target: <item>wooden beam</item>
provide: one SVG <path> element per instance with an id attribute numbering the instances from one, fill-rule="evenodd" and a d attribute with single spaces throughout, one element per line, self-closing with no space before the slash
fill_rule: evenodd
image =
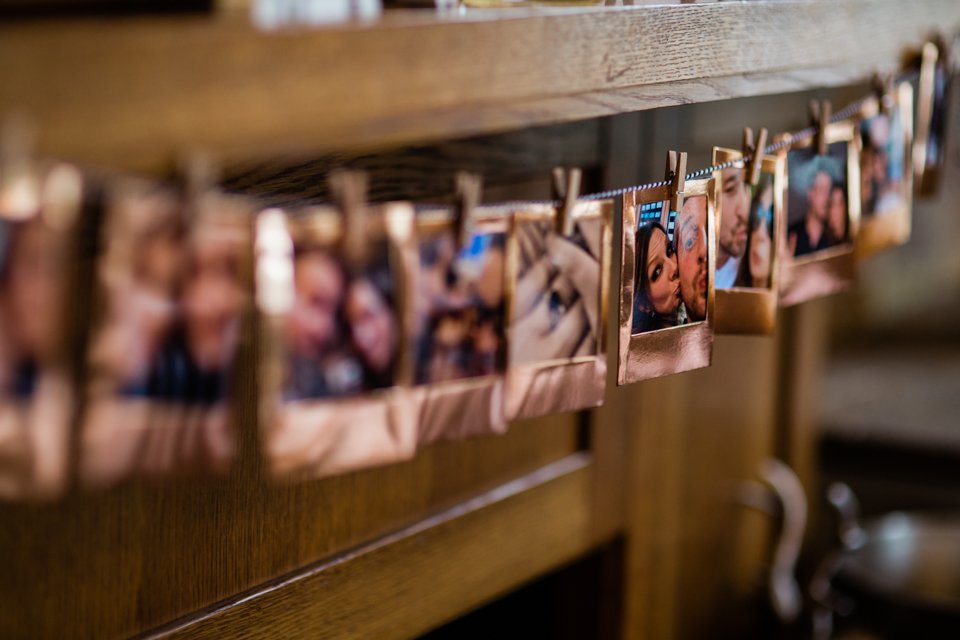
<path id="1" fill-rule="evenodd" d="M 846 83 L 875 71 L 893 69 L 907 45 L 916 46 L 935 29 L 949 30 L 960 24 L 960 5 L 953 0 L 852 0 L 848 2 L 723 3 L 698 5 L 550 10 L 467 11 L 463 16 L 392 10 L 376 23 L 325 28 L 259 32 L 238 14 L 12 24 L 0 27 L 0 110 L 26 110 L 40 127 L 40 151 L 69 159 L 149 171 L 163 171 L 183 149 L 204 146 L 230 161 L 278 155 L 301 157 L 334 150 L 369 148 L 509 129 L 682 103 Z"/>
<path id="2" fill-rule="evenodd" d="M 239 636 L 246 638 L 303 637 L 343 638 L 350 637 L 413 637 L 447 621 L 452 613 L 469 610 L 588 551 L 597 542 L 590 534 L 590 455 L 579 452 L 416 524 L 333 560 L 310 567 L 156 631 L 146 637 L 221 638 Z"/>

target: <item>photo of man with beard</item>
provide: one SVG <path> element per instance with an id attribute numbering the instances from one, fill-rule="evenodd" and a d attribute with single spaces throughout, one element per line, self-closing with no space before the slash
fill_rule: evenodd
<path id="1" fill-rule="evenodd" d="M 681 297 L 691 322 L 706 320 L 708 275 L 707 248 L 707 196 L 699 196 L 685 199 L 676 225 L 676 239 Z"/>
<path id="2" fill-rule="evenodd" d="M 719 245 L 716 259 L 715 284 L 717 288 L 732 288 L 735 284 L 747 243 L 747 230 L 751 207 L 751 191 L 749 185 L 743 179 L 743 167 L 728 167 L 721 172 L 721 217 L 718 236 Z"/>

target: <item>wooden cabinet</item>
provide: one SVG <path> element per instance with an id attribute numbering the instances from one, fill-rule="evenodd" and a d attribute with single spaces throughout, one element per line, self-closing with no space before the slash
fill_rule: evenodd
<path id="1" fill-rule="evenodd" d="M 822 306 L 783 312 L 777 338 L 717 337 L 712 368 L 618 389 L 610 379 L 604 408 L 514 424 L 507 435 L 431 447 L 411 462 L 298 485 L 271 485 L 263 481 L 248 411 L 240 465 L 223 481 L 182 481 L 71 495 L 58 504 L 0 506 L 0 637 L 112 637 L 136 635 L 206 637 L 408 637 L 428 631 L 598 548 L 606 549 L 621 578 L 612 589 L 618 633 L 631 638 L 696 638 L 751 629 L 761 610 L 772 539 L 771 521 L 738 503 L 738 489 L 769 455 L 784 457 L 812 482 L 807 438 L 818 358 L 823 349 Z M 219 155 L 234 175 L 255 163 L 327 158 L 318 167 L 385 149 L 483 134 L 457 153 L 465 158 L 500 132 L 585 120 L 543 135 L 572 143 L 566 159 L 592 166 L 597 184 L 623 187 L 657 175 L 665 146 L 723 129 L 708 110 L 633 113 L 658 107 L 850 84 L 898 63 L 904 45 L 916 45 L 934 28 L 960 24 L 960 6 L 952 0 L 857 0 L 840 3 L 730 3 L 687 6 L 469 12 L 459 17 L 397 11 L 374 24 L 265 33 L 254 30 L 238 14 L 0 24 L 0 108 L 18 107 L 36 119 L 40 151 L 81 162 L 162 174 L 182 150 L 202 145 Z M 717 107 L 734 137 L 740 126 L 784 121 L 764 112 L 774 102 Z"/>

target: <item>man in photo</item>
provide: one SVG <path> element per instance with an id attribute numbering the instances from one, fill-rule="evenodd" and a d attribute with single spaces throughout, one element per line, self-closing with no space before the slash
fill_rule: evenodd
<path id="1" fill-rule="evenodd" d="M 706 239 L 707 199 L 705 195 L 685 199 L 676 226 L 676 233 L 680 288 L 681 297 L 691 322 L 701 321 L 706 318 L 707 278 L 707 244 Z"/>
<path id="2" fill-rule="evenodd" d="M 791 171 L 791 188 L 802 194 L 802 199 L 805 205 L 803 217 L 789 227 L 788 231 L 789 241 L 796 257 L 828 248 L 838 241 L 831 235 L 830 210 L 831 195 L 835 187 L 843 191 L 844 182 L 841 168 L 837 160 L 829 156 L 813 155 L 805 163 L 802 158 L 790 159 L 800 165 L 796 171 Z"/>
<path id="3" fill-rule="evenodd" d="M 747 243 L 747 230 L 750 208 L 750 192 L 743 179 L 743 168 L 731 167 L 722 171 L 721 216 L 718 241 L 719 245 L 716 260 L 715 287 L 727 289 L 734 286 Z"/>

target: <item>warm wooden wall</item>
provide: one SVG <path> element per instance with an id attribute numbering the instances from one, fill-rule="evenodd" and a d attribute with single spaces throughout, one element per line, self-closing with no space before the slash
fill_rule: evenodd
<path id="1" fill-rule="evenodd" d="M 71 496 L 53 506 L 0 506 L 0 637 L 119 637 L 143 633 L 214 637 L 404 637 L 422 633 L 609 542 L 623 569 L 622 635 L 633 638 L 692 638 L 750 628 L 760 614 L 771 539 L 771 521 L 737 502 L 739 484 L 757 479 L 759 462 L 771 454 L 786 458 L 813 487 L 810 440 L 816 376 L 824 344 L 822 306 L 783 313 L 777 338 L 717 338 L 713 368 L 624 388 L 609 386 L 606 406 L 590 414 L 555 416 L 513 426 L 507 436 L 433 447 L 411 462 L 297 486 L 269 486 L 260 481 L 255 447 L 248 446 L 235 476 L 224 482 L 185 481 Z M 484 17 L 460 22 L 393 16 L 380 28 L 353 27 L 326 33 L 258 34 L 230 19 L 185 18 L 0 26 L 0 105 L 22 107 L 37 118 L 40 149 L 67 158 L 162 173 L 180 150 L 201 143 L 221 155 L 236 186 L 249 187 L 254 164 L 316 161 L 316 180 L 335 160 L 367 165 L 389 178 L 398 158 L 415 158 L 422 171 L 414 189 L 394 181 L 379 182 L 383 198 L 405 189 L 422 196 L 440 189 L 435 167 L 480 160 L 495 176 L 489 198 L 515 193 L 542 196 L 547 183 L 535 175 L 558 161 L 583 165 L 596 185 L 623 186 L 659 176 L 665 148 L 690 149 L 692 168 L 705 165 L 711 144 L 737 144 L 742 126 L 802 127 L 807 94 L 644 112 L 640 109 L 849 83 L 880 66 L 892 67 L 906 42 L 916 43 L 935 26 L 960 22 L 960 5 L 950 0 L 924 0 L 922 8 L 893 0 L 855 0 L 843 3 L 730 3 L 626 12 L 518 13 L 499 23 Z M 424 143 L 526 127 L 518 136 L 438 143 Z M 637 112 L 537 132 L 527 127 L 620 113 Z M 417 142 L 418 149 L 370 155 L 370 149 Z"/>

